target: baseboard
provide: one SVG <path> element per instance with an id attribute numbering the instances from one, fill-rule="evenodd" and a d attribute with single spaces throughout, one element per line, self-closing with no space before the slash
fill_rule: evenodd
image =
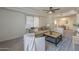
<path id="1" fill-rule="evenodd" d="M 0 40 L 0 42 L 2 42 L 15 39 L 23 38 L 23 36 L 18 36 L 20 37 L 17 37 L 5 40 Z"/>

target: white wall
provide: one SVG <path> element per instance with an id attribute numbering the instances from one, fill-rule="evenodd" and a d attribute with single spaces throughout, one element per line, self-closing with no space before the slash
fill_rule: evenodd
<path id="1" fill-rule="evenodd" d="M 47 17 L 40 17 L 39 23 L 39 27 L 46 26 L 47 22 Z"/>
<path id="2" fill-rule="evenodd" d="M 77 12 L 76 17 L 76 19 L 74 24 L 79 24 L 79 14 Z M 74 30 L 77 30 L 79 28 L 75 26 L 74 25 Z"/>
<path id="3" fill-rule="evenodd" d="M 19 12 L 10 11 L 3 9 L 0 8 L 0 41 L 2 41 L 12 39 L 23 36 L 23 35 L 25 31 L 25 26 L 24 28 L 25 24 L 25 18 L 24 14 L 18 13 Z"/>
<path id="4" fill-rule="evenodd" d="M 53 14 L 49 14 L 51 15 L 48 15 L 47 19 L 45 20 L 47 20 L 47 24 L 51 25 L 50 26 L 51 31 L 53 28 L 54 30 L 54 18 Z"/>
<path id="5" fill-rule="evenodd" d="M 79 24 L 79 14 L 77 14 L 76 17 L 76 23 Z"/>
<path id="6" fill-rule="evenodd" d="M 76 21 L 76 15 L 67 16 L 65 17 L 66 16 L 58 17 L 54 17 L 53 15 L 49 15 L 46 20 L 47 20 L 47 24 L 49 24 L 51 29 L 54 29 L 55 24 L 54 26 L 54 21 L 62 18 L 67 18 L 68 22 L 69 22 L 68 25 L 70 29 L 73 29 L 73 23 L 77 22 Z M 78 15 L 79 17 L 79 13 L 77 16 L 78 20 L 77 18 L 77 21 L 79 24 L 79 20 L 78 22 L 79 18 Z"/>
<path id="7" fill-rule="evenodd" d="M 15 38 L 23 36 L 25 33 L 25 16 L 28 16 L 28 14 L 25 15 L 22 13 L 11 10 L 5 9 L 0 8 L 0 41 L 10 40 L 11 39 L 15 39 Z M 39 26 L 42 27 L 40 26 L 45 26 L 46 24 L 46 17 L 40 16 Z M 33 16 L 33 15 L 32 14 L 32 16 Z"/>

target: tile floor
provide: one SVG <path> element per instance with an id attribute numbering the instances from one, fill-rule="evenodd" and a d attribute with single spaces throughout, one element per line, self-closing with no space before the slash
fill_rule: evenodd
<path id="1" fill-rule="evenodd" d="M 49 42 L 46 41 L 46 51 L 73 51 L 72 42 L 72 31 L 68 30 L 66 30 L 62 41 L 57 45 L 57 47 L 53 44 Z M 0 42 L 0 51 L 23 51 L 24 49 L 23 41 L 23 37 L 21 37 L 16 39 L 15 39 L 2 42 Z M 79 51 L 79 45 L 76 45 L 76 50 Z"/>

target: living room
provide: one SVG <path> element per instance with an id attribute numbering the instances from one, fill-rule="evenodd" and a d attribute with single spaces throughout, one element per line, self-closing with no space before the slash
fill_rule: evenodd
<path id="1" fill-rule="evenodd" d="M 77 32 L 77 26 L 74 26 L 74 24 L 78 24 L 79 14 L 78 15 L 79 8 L 77 7 L 69 7 L 71 8 L 65 7 L 53 7 L 55 8 L 47 7 L 3 7 L 5 8 L 0 8 L 0 25 L 1 23 L 0 28 L 1 28 L 0 33 L 0 50 L 17 51 L 72 51 L 74 50 L 73 46 L 74 48 L 74 43 L 71 41 L 75 40 L 73 38 L 74 32 Z M 52 9 L 57 9 L 56 11 L 55 11 Z M 77 50 L 79 50 L 77 46 L 76 49 Z M 53 12 L 49 12 L 52 10 L 54 11 Z M 52 39 L 53 38 L 49 38 L 51 37 L 55 37 Z M 53 40 L 57 40 L 56 42 Z M 51 36 L 49 37 L 48 36 L 49 36 Z M 53 42 L 50 42 L 51 41 Z M 77 45 L 78 47 L 78 44 Z"/>

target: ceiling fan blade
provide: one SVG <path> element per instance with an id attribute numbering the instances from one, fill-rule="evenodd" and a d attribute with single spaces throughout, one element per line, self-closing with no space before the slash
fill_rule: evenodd
<path id="1" fill-rule="evenodd" d="M 58 7 L 57 9 L 53 9 L 56 10 L 60 10 Z"/>
<path id="2" fill-rule="evenodd" d="M 48 10 L 42 10 L 47 13 L 50 11 Z"/>
<path id="3" fill-rule="evenodd" d="M 54 13 L 55 13 L 55 10 L 50 10 Z"/>
<path id="4" fill-rule="evenodd" d="M 50 11 L 48 10 L 42 10 L 45 11 Z"/>

